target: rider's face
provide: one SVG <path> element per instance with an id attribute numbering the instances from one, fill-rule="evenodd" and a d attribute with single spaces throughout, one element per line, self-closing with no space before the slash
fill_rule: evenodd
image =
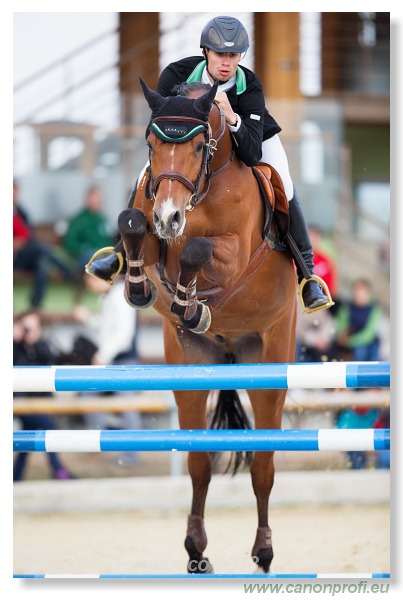
<path id="1" fill-rule="evenodd" d="M 241 58 L 241 53 L 237 52 L 227 52 L 219 53 L 213 50 L 207 49 L 206 50 L 208 61 L 208 70 L 210 77 L 222 83 L 226 82 L 235 75 L 238 64 Z"/>

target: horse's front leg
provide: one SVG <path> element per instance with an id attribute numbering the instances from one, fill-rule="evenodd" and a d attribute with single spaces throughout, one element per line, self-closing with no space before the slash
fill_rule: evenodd
<path id="1" fill-rule="evenodd" d="M 179 257 L 180 267 L 180 272 L 173 302 L 171 306 L 171 311 L 180 317 L 182 324 L 195 333 L 200 334 L 204 333 L 209 328 L 211 321 L 211 316 L 209 308 L 197 300 L 196 290 L 197 276 L 201 269 L 209 263 L 212 259 L 213 247 L 209 239 L 201 237 L 195 237 L 188 241 L 182 249 Z"/>
<path id="2" fill-rule="evenodd" d="M 224 287 L 229 286 L 238 279 L 242 271 L 246 267 L 248 260 L 248 252 L 241 254 L 239 250 L 239 240 L 234 236 L 224 236 L 220 237 L 195 237 L 189 240 L 182 249 L 179 257 L 180 267 L 180 274 L 178 279 L 175 297 L 170 310 L 179 316 L 183 325 L 193 332 L 199 334 L 205 333 L 211 324 L 211 318 L 210 309 L 197 299 L 196 287 L 198 274 L 202 273 L 203 277 L 213 285 Z"/>
<path id="3" fill-rule="evenodd" d="M 127 302 L 135 308 L 144 309 L 152 305 L 156 301 L 157 295 L 157 291 L 153 283 L 147 276 L 144 270 L 144 239 L 149 229 L 147 219 L 145 215 L 140 209 L 130 208 L 119 213 L 118 226 L 123 241 L 126 254 L 127 268 L 125 279 L 125 290 L 124 295 Z"/>

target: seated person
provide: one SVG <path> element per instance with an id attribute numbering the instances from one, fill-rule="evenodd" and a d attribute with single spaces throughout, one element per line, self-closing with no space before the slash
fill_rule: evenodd
<path id="1" fill-rule="evenodd" d="M 53 267 L 60 272 L 64 279 L 68 280 L 72 280 L 73 274 L 69 266 L 56 256 L 48 246 L 39 240 L 35 235 L 27 213 L 23 210 L 19 204 L 19 184 L 15 181 L 13 183 L 13 269 L 20 269 L 33 273 L 33 283 L 30 300 L 31 307 L 34 308 L 41 306 L 46 292 L 50 273 Z"/>
<path id="2" fill-rule="evenodd" d="M 46 340 L 42 338 L 41 322 L 38 314 L 34 311 L 29 311 L 20 315 L 14 322 L 13 345 L 13 366 L 45 366 L 57 364 L 58 358 L 52 351 Z M 52 416 L 44 414 L 27 414 L 18 417 L 23 430 L 53 430 L 58 428 Z M 70 479 L 74 478 L 57 453 L 56 452 L 44 453 L 54 479 Z M 29 453 L 20 451 L 16 456 L 14 464 L 13 481 L 23 480 Z M 35 392 L 24 393 L 14 393 L 14 396 L 43 397 L 51 393 Z"/>
<path id="3" fill-rule="evenodd" d="M 106 217 L 102 211 L 103 203 L 102 190 L 94 185 L 87 190 L 84 208 L 71 218 L 68 225 L 63 244 L 66 251 L 75 261 L 79 272 L 83 275 L 86 264 L 97 248 L 104 246 L 113 246 L 114 242 L 110 226 Z"/>
<path id="4" fill-rule="evenodd" d="M 340 347 L 346 349 L 352 353 L 353 360 L 358 361 L 378 361 L 379 357 L 380 341 L 378 333 L 378 329 L 381 312 L 373 296 L 372 286 L 368 280 L 364 279 L 358 279 L 353 283 L 352 300 L 341 306 L 338 311 L 336 324 L 337 340 Z"/>

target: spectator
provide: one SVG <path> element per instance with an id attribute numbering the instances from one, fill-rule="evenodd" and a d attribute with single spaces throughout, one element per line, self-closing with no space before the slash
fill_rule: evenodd
<path id="1" fill-rule="evenodd" d="M 378 326 L 381 314 L 381 311 L 373 297 L 372 287 L 369 281 L 365 279 L 358 279 L 353 284 L 352 297 L 352 301 L 341 306 L 338 311 L 336 324 L 337 340 L 340 348 L 349 350 L 352 354 L 355 361 L 375 361 L 379 360 L 379 355 L 380 341 L 378 333 Z"/>
<path id="2" fill-rule="evenodd" d="M 355 408 L 342 410 L 337 419 L 337 427 L 341 429 L 369 429 L 374 427 L 378 416 L 378 409 L 361 406 Z M 348 451 L 347 454 L 349 461 L 349 465 L 351 469 L 361 469 L 366 467 L 367 463 L 368 453 L 365 451 Z"/>
<path id="3" fill-rule="evenodd" d="M 380 343 L 378 333 L 378 325 L 381 313 L 374 299 L 370 282 L 365 279 L 357 279 L 352 285 L 352 301 L 342 305 L 338 310 L 336 328 L 338 344 L 341 352 L 348 350 L 354 361 L 379 361 L 379 349 Z M 338 428 L 374 428 L 378 415 L 378 410 L 363 406 L 352 409 L 347 409 L 341 412 L 337 422 Z M 367 463 L 367 453 L 362 451 L 348 452 L 351 468 L 356 469 L 364 468 Z"/>
<path id="4" fill-rule="evenodd" d="M 73 258 L 80 273 L 83 274 L 86 265 L 96 250 L 101 247 L 108 247 L 113 246 L 114 242 L 108 222 L 102 211 L 103 203 L 103 197 L 101 189 L 95 186 L 91 186 L 86 193 L 85 206 L 82 210 L 72 217 L 68 225 L 64 240 L 64 247 L 68 254 Z"/>
<path id="5" fill-rule="evenodd" d="M 337 346 L 335 340 L 335 320 L 330 311 L 319 311 L 309 314 L 304 314 L 300 306 L 297 310 L 297 320 L 296 335 L 297 339 L 296 362 L 318 362 L 333 361 L 338 359 L 338 355 Z"/>
<path id="6" fill-rule="evenodd" d="M 313 260 L 315 268 L 315 274 L 322 278 L 326 284 L 333 299 L 337 298 L 337 287 L 338 283 L 337 270 L 333 259 L 330 253 L 326 249 L 319 229 L 310 226 L 309 230 L 314 256 Z"/>
<path id="7" fill-rule="evenodd" d="M 136 320 L 137 312 L 124 300 L 124 279 L 118 279 L 113 286 L 92 276 L 84 274 L 84 283 L 87 290 L 99 296 L 99 308 L 96 312 L 92 313 L 82 306 L 77 306 L 73 309 L 72 316 L 77 323 L 84 325 L 84 329 L 81 332 L 81 339 L 88 338 L 94 349 L 90 361 L 93 365 L 122 364 L 133 363 L 137 361 L 136 343 Z"/>
<path id="8" fill-rule="evenodd" d="M 19 316 L 14 322 L 13 345 L 13 365 L 18 366 L 31 366 L 35 365 L 44 366 L 55 364 L 57 360 L 46 341 L 42 338 L 41 323 L 39 316 L 35 311 L 29 311 Z M 57 429 L 56 424 L 51 416 L 43 414 L 32 414 L 18 416 L 23 430 L 52 430 Z M 63 464 L 57 453 L 51 452 L 45 454 L 54 479 L 70 479 L 74 477 Z M 23 479 L 29 453 L 25 452 L 19 452 L 16 457 L 14 465 L 13 480 L 18 481 Z M 31 392 L 29 393 L 16 393 L 15 396 L 28 396 L 30 397 L 51 395 L 40 392 Z"/>
<path id="9" fill-rule="evenodd" d="M 37 239 L 35 235 L 27 213 L 21 208 L 19 196 L 20 191 L 18 183 L 14 180 L 13 183 L 13 268 L 22 270 L 32 272 L 34 277 L 32 291 L 30 301 L 31 307 L 36 308 L 40 306 L 44 298 L 49 280 L 49 275 L 52 268 L 56 268 L 66 280 L 72 280 L 73 276 L 71 269 L 61 260 L 55 255 L 47 245 Z"/>

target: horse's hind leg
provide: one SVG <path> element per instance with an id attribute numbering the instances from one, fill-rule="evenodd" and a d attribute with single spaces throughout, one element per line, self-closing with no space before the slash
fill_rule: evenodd
<path id="1" fill-rule="evenodd" d="M 251 473 L 253 489 L 257 500 L 258 526 L 255 540 L 252 550 L 252 557 L 258 568 L 265 573 L 269 572 L 273 556 L 272 540 L 268 517 L 268 507 L 269 499 L 274 480 L 274 452 L 255 452 L 251 468 Z M 248 392 L 253 409 L 256 429 L 280 429 L 282 409 L 285 397 L 285 390 L 255 390 Z"/>
<path id="2" fill-rule="evenodd" d="M 186 243 L 181 252 L 179 257 L 181 270 L 171 311 L 179 316 L 183 325 L 195 333 L 201 334 L 206 332 L 210 325 L 211 321 L 211 317 L 209 308 L 197 300 L 196 293 L 196 289 L 197 275 L 202 268 L 208 264 L 212 257 L 213 248 L 211 243 L 207 238 L 200 237 L 193 238 Z"/>
<path id="3" fill-rule="evenodd" d="M 138 209 L 130 208 L 121 212 L 119 216 L 118 223 L 119 230 L 123 240 L 126 253 L 127 266 L 127 270 L 125 278 L 125 290 L 124 295 L 127 302 L 135 308 L 143 309 L 153 305 L 157 297 L 157 292 L 155 286 L 148 278 L 144 270 L 144 250 L 143 248 L 145 235 L 148 231 L 148 224 L 147 219 L 143 212 Z"/>

